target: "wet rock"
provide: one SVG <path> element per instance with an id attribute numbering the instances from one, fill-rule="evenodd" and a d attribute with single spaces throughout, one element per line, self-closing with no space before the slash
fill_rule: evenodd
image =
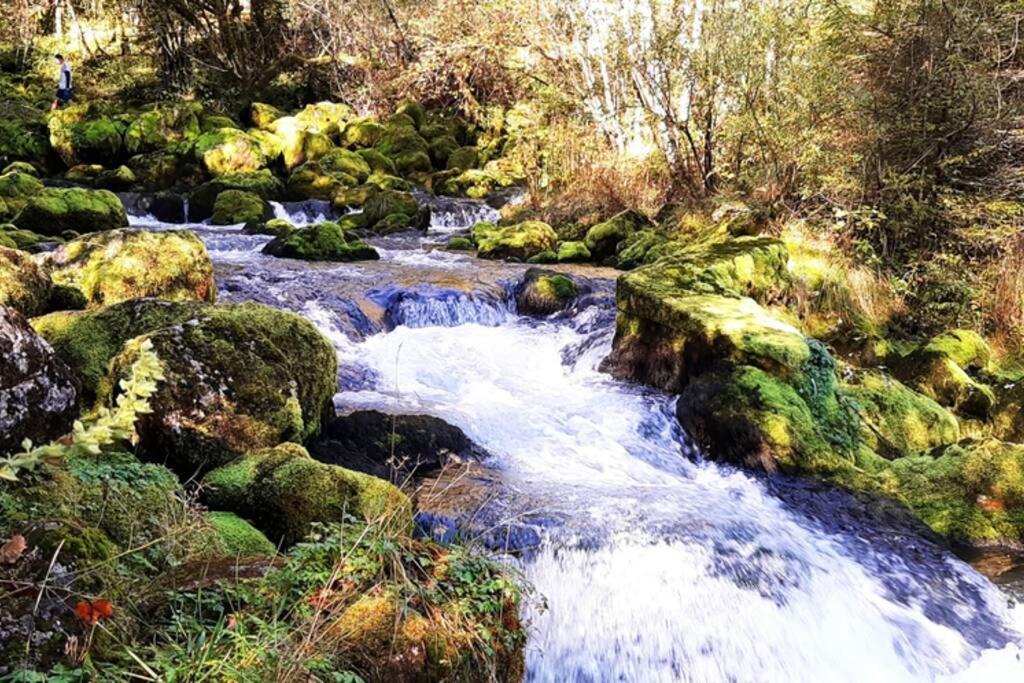
<path id="1" fill-rule="evenodd" d="M 412 511 L 408 498 L 395 487 L 382 479 L 314 460 L 300 445 L 288 443 L 272 448 L 253 451 L 210 472 L 204 477 L 202 487 L 205 498 L 212 507 L 234 512 L 250 520 L 274 542 L 282 541 L 286 546 L 296 543 L 306 536 L 312 523 L 342 522 L 349 516 L 365 520 L 378 520 L 403 530 L 411 529 Z"/>
<path id="2" fill-rule="evenodd" d="M 53 188 L 47 187 L 31 196 L 13 222 L 20 228 L 51 236 L 70 230 L 80 233 L 108 230 L 128 226 L 125 210 L 119 198 L 109 190 L 93 190 L 81 188 Z"/>
<path id="3" fill-rule="evenodd" d="M 84 236 L 65 244 L 39 258 L 41 264 L 50 274 L 55 283 L 75 287 L 82 292 L 90 306 L 98 306 L 148 296 L 180 301 L 214 301 L 216 294 L 212 264 L 202 241 L 192 231 L 113 230 Z"/>
<path id="4" fill-rule="evenodd" d="M 23 439 L 30 439 L 35 443 L 44 443 L 67 433 L 77 415 L 77 387 L 70 369 L 56 355 L 48 344 L 34 332 L 26 319 L 14 309 L 0 305 L 0 453 L 10 453 L 19 448 Z"/>
<path id="5" fill-rule="evenodd" d="M 349 238 L 342 227 L 337 223 L 328 221 L 307 227 L 296 229 L 284 235 L 278 236 L 264 247 L 263 253 L 274 256 L 315 261 L 334 261 L 343 262 L 361 260 L 375 260 L 380 258 L 379 253 L 372 247 L 360 240 Z"/>
<path id="6" fill-rule="evenodd" d="M 580 286 L 569 276 L 553 271 L 536 268 L 529 268 L 515 288 L 515 297 L 518 311 L 522 314 L 545 316 L 564 310 L 573 304 L 581 292 Z"/>
<path id="7" fill-rule="evenodd" d="M 538 221 L 527 221 L 522 223 L 499 227 L 492 224 L 482 223 L 473 227 L 472 236 L 478 247 L 478 257 L 492 259 L 512 259 L 523 261 L 545 251 L 554 251 L 557 247 L 557 235 L 548 224 Z"/>
<path id="8" fill-rule="evenodd" d="M 298 166 L 289 177 L 286 186 L 288 196 L 293 199 L 319 199 L 330 200 L 346 188 L 354 187 L 358 182 L 355 177 L 340 171 L 329 171 L 316 161 L 311 161 Z"/>
<path id="9" fill-rule="evenodd" d="M 186 222 L 186 207 L 184 197 L 176 193 L 163 192 L 151 196 L 145 203 L 145 210 L 159 221 L 164 223 L 179 224 Z"/>
<path id="10" fill-rule="evenodd" d="M 240 190 L 226 190 L 217 195 L 211 221 L 215 225 L 227 225 L 266 221 L 273 216 L 273 212 L 269 204 L 256 193 Z"/>
<path id="11" fill-rule="evenodd" d="M 199 222 L 211 218 L 216 200 L 220 193 L 227 190 L 241 190 L 254 193 L 266 201 L 279 201 L 285 197 L 285 185 L 269 171 L 265 169 L 257 172 L 233 174 L 217 178 L 198 187 L 189 194 L 188 217 L 190 222 Z"/>
<path id="12" fill-rule="evenodd" d="M 582 241 L 568 241 L 560 243 L 556 255 L 557 262 L 562 263 L 566 263 L 585 262 L 591 260 L 591 254 L 589 250 Z"/>
<path id="13" fill-rule="evenodd" d="M 180 324 L 163 327 L 126 343 L 110 364 L 109 377 L 100 384 L 100 401 L 114 401 L 120 391 L 118 383 L 138 356 L 140 342 L 147 338 L 162 362 L 166 377 L 150 400 L 152 413 L 142 417 L 137 424 L 139 451 L 149 459 L 164 462 L 186 477 L 222 464 L 244 453 L 289 441 L 302 442 L 318 433 L 324 417 L 333 412 L 331 402 L 337 386 L 337 357 L 333 347 L 310 322 L 290 313 L 257 304 L 195 306 L 195 316 Z"/>
<path id="14" fill-rule="evenodd" d="M 22 210 L 31 198 L 43 191 L 44 185 L 35 175 L 18 170 L 9 170 L 0 175 L 0 199 L 5 203 L 7 215 L 12 217 Z"/>
<path id="15" fill-rule="evenodd" d="M 48 305 L 51 296 L 52 284 L 49 275 L 36 264 L 27 252 L 0 247 L 0 306 L 10 306 L 26 316 L 33 316 L 42 313 Z"/>
<path id="16" fill-rule="evenodd" d="M 462 430 L 434 417 L 421 415 L 389 415 L 376 411 L 359 411 L 349 415 L 337 417 L 326 423 L 320 436 L 308 444 L 310 453 L 318 460 L 369 474 L 401 484 L 415 477 L 438 471 L 450 462 L 465 462 L 479 459 L 484 452 L 469 439 Z"/>
<path id="17" fill-rule="evenodd" d="M 596 224 L 588 230 L 584 242 L 595 261 L 601 261 L 616 254 L 619 244 L 640 230 L 652 226 L 650 219 L 640 212 L 635 210 L 626 210 L 615 215 L 603 222 Z"/>

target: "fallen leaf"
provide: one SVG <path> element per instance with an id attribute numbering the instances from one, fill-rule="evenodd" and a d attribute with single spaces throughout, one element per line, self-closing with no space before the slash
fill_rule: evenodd
<path id="1" fill-rule="evenodd" d="M 27 548 L 27 543 L 24 537 L 20 534 L 16 534 L 0 547 L 0 562 L 7 564 L 12 564 L 18 560 Z"/>

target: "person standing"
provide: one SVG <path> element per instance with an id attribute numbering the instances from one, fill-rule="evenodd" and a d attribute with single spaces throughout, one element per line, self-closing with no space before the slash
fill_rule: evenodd
<path id="1" fill-rule="evenodd" d="M 63 55 L 58 53 L 55 58 L 59 65 L 58 82 L 58 87 L 56 92 L 56 96 L 52 104 L 51 110 L 55 110 L 60 106 L 74 104 L 73 97 L 73 87 L 72 72 L 70 64 L 64 59 Z"/>

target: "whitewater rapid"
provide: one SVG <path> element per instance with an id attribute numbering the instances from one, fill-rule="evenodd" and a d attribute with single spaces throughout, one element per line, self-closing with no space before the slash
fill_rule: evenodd
<path id="1" fill-rule="evenodd" d="M 311 264 L 260 255 L 268 237 L 240 235 L 238 227 L 191 226 L 203 237 L 215 262 L 222 301 L 257 300 L 293 310 L 309 318 L 336 346 L 341 367 L 336 405 L 341 412 L 367 408 L 434 415 L 459 427 L 491 455 L 483 464 L 500 478 L 510 511 L 506 523 L 531 527 L 541 542 L 517 564 L 535 589 L 523 610 L 531 629 L 527 652 L 527 680 L 548 682 L 649 681 L 1023 681 L 1024 611 L 983 577 L 941 548 L 857 521 L 831 526 L 828 514 L 816 516 L 752 475 L 703 461 L 677 425 L 672 396 L 611 379 L 596 369 L 610 348 L 614 316 L 611 282 L 602 276 L 592 282 L 596 294 L 571 315 L 539 320 L 518 316 L 508 290 L 524 267 L 490 263 L 436 249 L 449 235 L 496 214 L 483 204 L 464 201 L 437 204 L 430 233 L 377 240 L 383 260 L 357 264 Z M 300 224 L 320 219 L 327 209 L 307 204 L 276 207 L 277 214 Z M 146 216 L 131 219 L 139 227 L 172 228 Z M 835 498 L 835 517 L 844 517 L 842 496 Z"/>

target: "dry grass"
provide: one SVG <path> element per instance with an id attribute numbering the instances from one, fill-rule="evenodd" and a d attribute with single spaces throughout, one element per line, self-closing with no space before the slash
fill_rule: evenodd
<path id="1" fill-rule="evenodd" d="M 991 326 L 995 345 L 1008 350 L 1019 348 L 1024 338 L 1024 236 L 1019 235 L 1012 239 L 1001 257 L 994 262 L 990 269 L 992 285 L 984 304 L 985 312 Z"/>

